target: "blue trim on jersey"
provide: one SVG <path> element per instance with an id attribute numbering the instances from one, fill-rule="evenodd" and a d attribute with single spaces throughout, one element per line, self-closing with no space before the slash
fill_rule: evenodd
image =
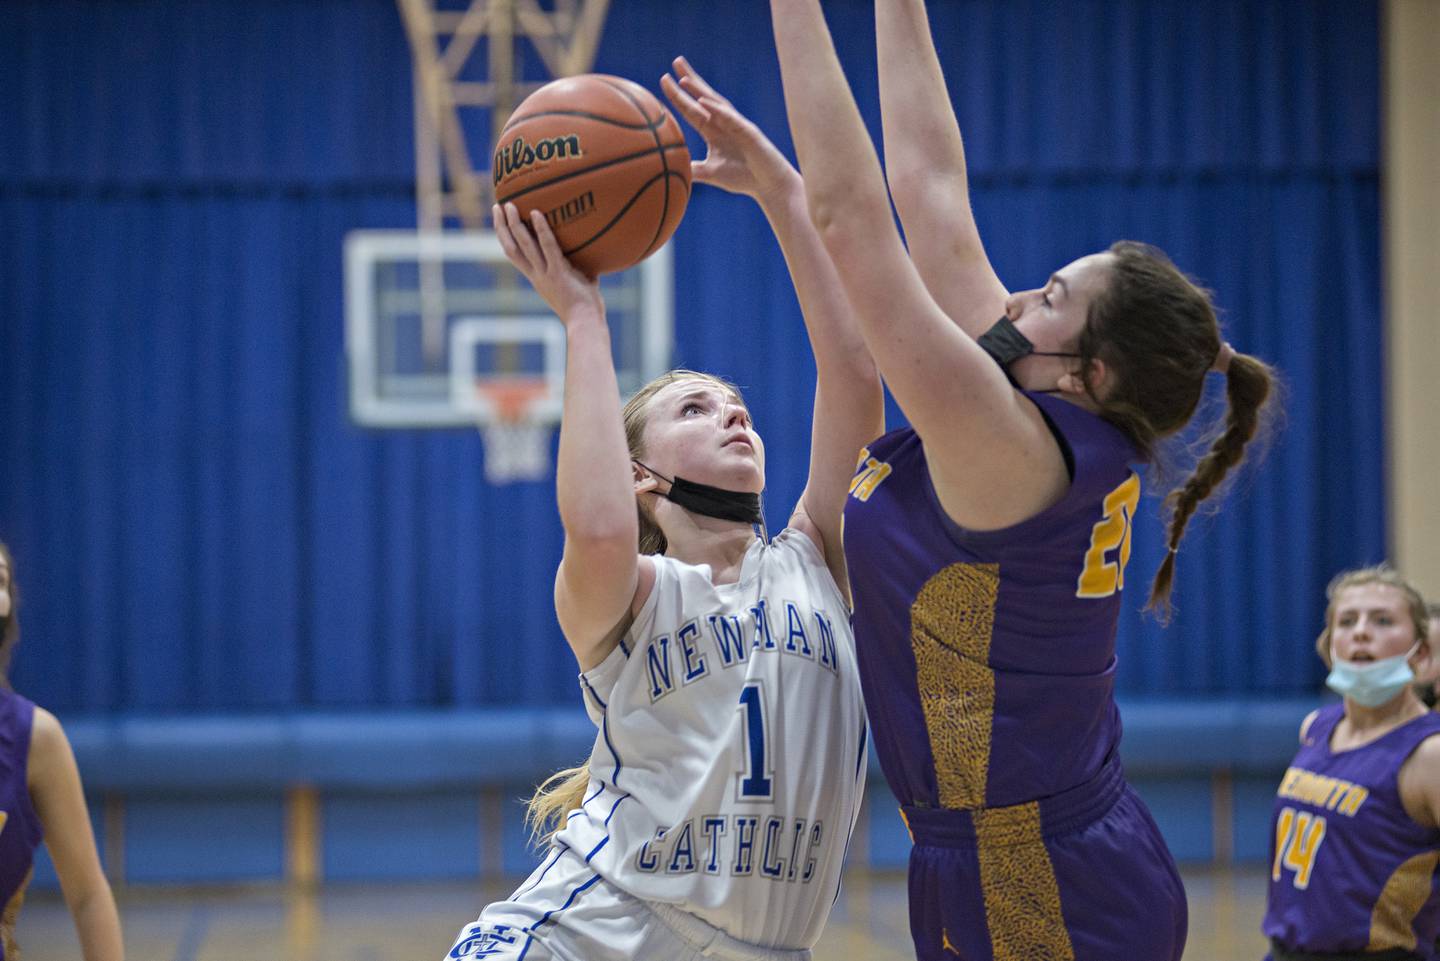
<path id="1" fill-rule="evenodd" d="M 855 777 L 860 784 L 855 794 L 857 810 L 863 800 L 864 790 L 862 778 L 864 775 L 862 769 L 868 737 L 868 724 L 863 718 L 861 724 L 860 740 Z M 849 848 L 855 832 L 854 827 L 858 815 L 858 811 L 852 812 L 851 827 L 847 832 L 845 847 L 842 856 L 842 864 L 847 863 Z M 837 903 L 843 888 L 843 870 L 838 878 L 834 897 L 832 901 L 832 906 Z"/>
<path id="2" fill-rule="evenodd" d="M 631 795 L 627 793 L 616 799 L 609 813 L 603 823 L 607 827 L 614 816 L 621 802 L 631 797 Z M 610 840 L 608 833 L 607 836 L 601 839 L 589 853 L 585 856 L 584 861 L 588 864 L 591 860 Z"/>
<path id="3" fill-rule="evenodd" d="M 616 811 L 621 802 L 632 796 L 628 792 L 617 799 L 612 807 L 611 811 L 607 816 L 604 822 L 605 826 L 608 826 Z"/>
<path id="4" fill-rule="evenodd" d="M 844 871 L 842 870 L 837 876 L 835 892 L 831 902 L 832 908 L 837 903 L 843 888 L 843 879 Z M 848 854 L 851 842 L 855 831 L 851 830 L 847 834 L 844 850 L 841 861 L 842 865 L 848 863 Z"/>
<path id="5" fill-rule="evenodd" d="M 570 850 L 569 846 L 562 841 L 556 840 L 553 844 L 555 858 L 539 875 L 534 882 L 516 892 L 517 896 L 537 886 L 560 859 L 565 851 Z"/>
<path id="6" fill-rule="evenodd" d="M 631 649 L 627 646 L 623 637 L 622 637 L 617 641 L 622 652 L 627 659 L 631 656 Z"/>
<path id="7" fill-rule="evenodd" d="M 610 782 L 618 788 L 618 779 L 623 766 L 621 761 L 610 737 L 608 730 L 608 712 L 602 719 L 602 723 L 601 728 L 603 737 L 607 746 L 611 752 L 615 762 L 614 774 Z"/>
<path id="8" fill-rule="evenodd" d="M 602 793 L 605 785 L 603 781 L 597 781 L 595 793 L 586 798 L 582 802 L 582 806 L 587 805 Z"/>
<path id="9" fill-rule="evenodd" d="M 866 751 L 868 730 L 868 726 L 866 722 L 862 720 L 859 743 L 859 748 L 857 754 L 856 778 L 859 778 L 861 771 L 861 767 L 864 761 Z"/>
<path id="10" fill-rule="evenodd" d="M 602 712 L 608 710 L 608 706 L 600 697 L 588 680 L 581 674 L 581 682 L 594 700 L 599 706 Z"/>
<path id="11" fill-rule="evenodd" d="M 527 932 L 525 945 L 518 957 L 516 961 L 523 961 L 533 941 L 533 936 Z"/>
<path id="12" fill-rule="evenodd" d="M 566 901 L 561 907 L 548 911 L 534 924 L 525 930 L 528 934 L 546 923 L 555 915 L 569 908 L 579 894 L 601 880 L 601 876 L 597 873 L 588 881 L 572 890 Z"/>

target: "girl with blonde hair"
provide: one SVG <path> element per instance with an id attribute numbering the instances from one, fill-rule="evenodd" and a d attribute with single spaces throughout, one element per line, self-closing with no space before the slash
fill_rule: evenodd
<path id="1" fill-rule="evenodd" d="M 1435 889 L 1436 868 L 1440 861 L 1440 716 L 1429 710 L 1413 690 L 1414 676 L 1432 666 L 1434 653 L 1428 641 L 1430 615 L 1421 594 L 1392 568 L 1373 567 L 1341 572 L 1328 585 L 1324 628 L 1316 641 L 1317 652 L 1330 671 L 1326 683 L 1343 700 L 1310 713 L 1300 725 L 1300 747 L 1278 787 L 1272 820 L 1272 863 L 1262 930 L 1271 941 L 1270 961 L 1299 961 L 1316 956 L 1387 961 L 1428 958 L 1440 933 L 1440 896 Z"/>
<path id="2" fill-rule="evenodd" d="M 756 536 L 767 453 L 738 389 L 722 379 L 676 370 L 645 387 L 621 408 L 599 285 L 570 267 L 540 212 L 524 223 L 513 205 L 495 209 L 496 229 L 506 253 L 566 325 L 567 363 L 556 488 L 566 541 L 555 582 L 556 616 L 578 660 L 584 702 L 599 731 L 588 763 L 551 780 L 532 802 L 532 821 L 550 842 L 544 861 L 509 900 L 491 905 L 461 933 L 450 958 L 675 960 L 701 957 L 789 961 L 807 959 L 837 895 L 840 871 L 865 779 L 866 726 L 855 659 L 840 521 L 857 453 L 883 426 L 882 391 L 832 267 L 806 215 L 801 178 L 768 140 L 680 59 L 661 84 L 677 110 L 707 141 L 709 155 L 692 167 L 693 179 L 757 199 L 781 244 L 807 324 L 818 373 L 807 484 L 783 531 L 768 542 Z"/>

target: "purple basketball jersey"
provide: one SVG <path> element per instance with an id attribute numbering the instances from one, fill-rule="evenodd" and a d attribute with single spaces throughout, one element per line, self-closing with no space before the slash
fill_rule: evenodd
<path id="1" fill-rule="evenodd" d="M 970 809 L 1012 805 L 1060 793 L 1096 776 L 1120 739 L 1120 720 L 1113 700 L 1114 644 L 1132 522 L 1139 500 L 1139 477 L 1128 467 L 1138 454 L 1118 429 L 1076 405 L 1042 394 L 1027 394 L 1043 413 L 1067 458 L 1072 484 L 1060 501 L 1031 519 L 1003 530 L 979 532 L 960 528 L 944 512 L 930 483 L 925 451 L 913 429 L 896 430 L 875 441 L 862 456 L 845 514 L 845 546 L 853 592 L 857 655 L 878 756 L 891 788 L 903 806 Z"/>
<path id="2" fill-rule="evenodd" d="M 0 918 L 0 959 L 15 957 L 13 937 L 14 921 L 31 875 L 34 853 L 42 838 L 41 824 L 32 804 L 27 785 L 27 770 L 34 710 L 34 703 L 12 692 L 0 688 L 0 905 L 4 906 Z"/>
<path id="3" fill-rule="evenodd" d="M 1272 866 L 1263 932 L 1289 952 L 1359 953 L 1401 949 L 1429 958 L 1440 929 L 1440 900 L 1436 887 L 1436 868 L 1440 855 L 1440 831 L 1417 824 L 1403 809 L 1398 786 L 1399 769 L 1423 740 L 1440 733 L 1440 715 L 1429 712 L 1356 749 L 1331 752 L 1330 736 L 1343 716 L 1343 704 L 1322 707 L 1306 732 L 1301 746 L 1278 789 L 1272 822 Z"/>

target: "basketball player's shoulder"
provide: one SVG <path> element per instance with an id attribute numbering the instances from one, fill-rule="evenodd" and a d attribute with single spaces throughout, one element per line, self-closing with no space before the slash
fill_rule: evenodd
<path id="1" fill-rule="evenodd" d="M 27 770 L 29 782 L 32 786 L 39 782 L 47 782 L 70 754 L 69 742 L 60 721 L 50 711 L 36 705 L 33 713 Z"/>
<path id="2" fill-rule="evenodd" d="M 829 577 L 829 567 L 825 561 L 825 551 L 819 542 L 819 533 L 805 529 L 805 524 L 793 524 L 771 539 L 765 551 L 770 563 L 799 571 L 822 571 Z"/>

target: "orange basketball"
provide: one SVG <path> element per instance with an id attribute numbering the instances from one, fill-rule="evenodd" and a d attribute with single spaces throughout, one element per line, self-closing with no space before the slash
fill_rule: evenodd
<path id="1" fill-rule="evenodd" d="M 526 220 L 534 208 L 543 211 L 564 252 L 578 269 L 592 275 L 623 270 L 646 258 L 669 239 L 682 217 L 690 192 L 690 157 L 682 134 L 672 115 L 652 94 L 636 83 L 613 76 L 590 74 L 558 79 L 538 89 L 520 104 L 500 134 L 492 168 L 497 203 L 514 202 Z"/>

